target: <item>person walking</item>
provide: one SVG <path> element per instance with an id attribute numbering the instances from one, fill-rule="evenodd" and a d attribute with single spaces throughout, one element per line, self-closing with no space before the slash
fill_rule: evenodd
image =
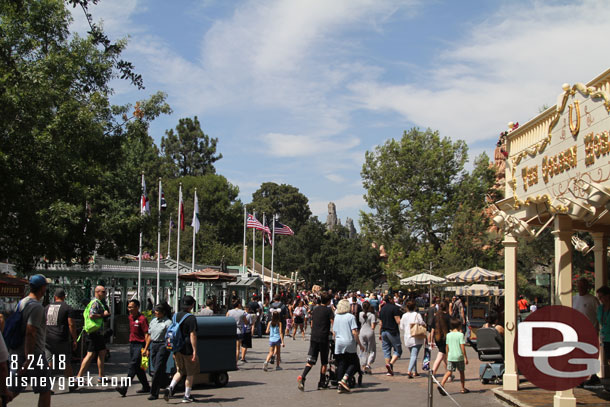
<path id="1" fill-rule="evenodd" d="M 11 382 L 10 393 L 15 396 L 24 391 L 23 380 L 32 384 L 33 392 L 39 394 L 38 407 L 48 407 L 51 403 L 51 389 L 49 371 L 49 367 L 45 353 L 46 333 L 46 325 L 44 309 L 41 303 L 47 289 L 47 280 L 42 274 L 36 274 L 30 278 L 29 283 L 30 293 L 20 301 L 17 306 L 21 314 L 21 321 L 18 330 L 24 334 L 24 342 L 15 349 L 11 349 L 11 355 L 16 355 L 17 363 L 17 368 L 10 370 Z"/>
<path id="2" fill-rule="evenodd" d="M 174 355 L 174 359 L 177 371 L 174 375 L 170 384 L 164 391 L 164 398 L 167 403 L 175 393 L 175 387 L 181 380 L 183 376 L 186 376 L 184 397 L 182 403 L 188 403 L 196 401 L 191 394 L 194 379 L 194 375 L 200 373 L 200 363 L 197 354 L 197 321 L 195 316 L 191 313 L 195 305 L 195 300 L 192 296 L 188 295 L 182 298 L 181 304 L 182 309 L 173 316 L 172 323 L 177 323 L 179 326 L 180 333 L 185 342 L 179 349 L 175 349 Z"/>
<path id="3" fill-rule="evenodd" d="M 469 390 L 465 386 L 465 367 L 468 363 L 468 361 L 465 349 L 465 335 L 460 331 L 461 325 L 461 321 L 457 319 L 452 318 L 450 322 L 451 332 L 447 334 L 446 342 L 447 342 L 448 353 L 447 357 L 448 361 L 448 369 L 443 378 L 438 389 L 441 395 L 445 396 L 449 395 L 444 388 L 445 384 L 455 370 L 458 370 L 462 389 L 460 393 L 469 393 Z"/>
<path id="4" fill-rule="evenodd" d="M 46 356 L 52 370 L 56 370 L 59 367 L 64 365 L 58 361 L 65 361 L 65 368 L 63 373 L 66 378 L 73 376 L 73 370 L 71 362 L 72 358 L 72 352 L 76 349 L 78 336 L 73 316 L 73 309 L 65 301 L 66 294 L 64 288 L 57 288 L 54 294 L 54 301 L 45 308 L 46 320 Z M 69 386 L 69 391 L 74 391 L 75 386 Z"/>
<path id="5" fill-rule="evenodd" d="M 604 350 L 606 362 L 604 363 L 610 364 L 610 287 L 606 286 L 602 286 L 596 291 L 600 304 L 597 310 L 597 319 L 600 329 L 600 339 Z"/>
<path id="6" fill-rule="evenodd" d="M 214 301 L 212 298 L 208 298 L 206 301 L 206 305 L 198 314 L 198 315 L 205 316 L 209 316 L 214 315 L 214 311 L 212 307 L 214 306 Z"/>
<path id="7" fill-rule="evenodd" d="M 131 381 L 135 375 L 137 376 L 142 388 L 135 392 L 139 394 L 145 394 L 151 392 L 146 373 L 141 367 L 142 357 L 143 352 L 146 348 L 146 339 L 149 329 L 148 322 L 145 316 L 140 313 L 140 303 L 137 299 L 133 299 L 128 302 L 128 308 L 129 316 L 128 316 L 130 331 L 129 339 L 130 345 L 129 349 L 130 353 L 130 359 L 127 376 Z M 115 390 L 125 398 L 128 388 L 125 386 L 119 386 Z"/>
<path id="8" fill-rule="evenodd" d="M 262 336 L 261 316 L 262 312 L 262 304 L 258 302 L 258 297 L 256 293 L 254 293 L 251 298 L 251 301 L 247 305 L 251 312 L 257 316 L 256 321 L 254 327 L 254 334 L 259 338 L 263 337 Z"/>
<path id="9" fill-rule="evenodd" d="M 394 376 L 394 363 L 401 357 L 402 351 L 400 334 L 399 329 L 399 324 L 401 319 L 402 313 L 401 309 L 394 304 L 394 298 L 390 295 L 386 295 L 384 299 L 386 304 L 381 308 L 379 315 L 382 346 L 388 376 Z"/>
<path id="10" fill-rule="evenodd" d="M 270 349 L 263 366 L 263 371 L 268 371 L 270 361 L 274 356 L 276 363 L 276 370 L 281 370 L 280 364 L 281 360 L 281 347 L 285 347 L 284 336 L 284 330 L 281 324 L 280 312 L 272 312 L 271 319 L 266 328 L 266 332 L 269 336 L 269 343 Z"/>
<path id="11" fill-rule="evenodd" d="M 436 345 L 438 353 L 431 372 L 434 376 L 441 362 L 447 364 L 446 336 L 449 331 L 450 323 L 450 318 L 447 312 L 449 307 L 448 303 L 446 301 L 442 301 L 439 306 L 439 310 L 436 314 L 433 320 L 433 326 L 429 338 L 429 343 Z"/>
<path id="12" fill-rule="evenodd" d="M 404 335 L 404 344 L 409 349 L 410 355 L 409 367 L 407 372 L 409 379 L 419 376 L 417 372 L 417 359 L 419 352 L 425 341 L 425 330 L 423 336 L 412 336 L 412 327 L 419 326 L 425 327 L 426 326 L 420 314 L 415 311 L 415 303 L 413 300 L 409 300 L 406 305 L 407 311 L 401 318 L 400 327 L 403 331 Z"/>
<path id="13" fill-rule="evenodd" d="M 101 384 L 104 376 L 104 370 L 105 358 L 107 350 L 103 333 L 103 329 L 99 328 L 97 331 L 88 333 L 86 343 L 87 353 L 81 364 L 77 377 L 78 378 L 82 377 L 92 360 L 97 356 L 98 376 L 97 384 Z M 95 297 L 91 301 L 88 306 L 90 309 L 89 315 L 85 317 L 97 321 L 103 328 L 103 320 L 111 315 L 105 307 L 103 303 L 106 297 L 106 288 L 100 285 L 95 287 L 94 293 Z"/>
<path id="14" fill-rule="evenodd" d="M 241 350 L 241 356 L 240 360 L 245 363 L 247 362 L 246 358 L 246 354 L 248 349 L 252 348 L 252 339 L 255 333 L 255 327 L 257 323 L 257 315 L 250 307 L 252 303 L 249 303 L 246 307 L 245 323 L 243 329 L 243 336 Z"/>
<path id="15" fill-rule="evenodd" d="M 302 339 L 305 340 L 305 333 L 304 328 L 306 312 L 306 309 L 304 305 L 304 301 L 301 299 L 297 299 L 296 305 L 293 311 L 293 323 L 294 331 L 292 336 L 294 341 L 296 338 L 297 330 L 300 328 L 302 335 Z"/>
<path id="16" fill-rule="evenodd" d="M 360 340 L 365 350 L 359 353 L 360 361 L 362 367 L 362 371 L 369 374 L 372 374 L 372 370 L 371 366 L 374 362 L 376 357 L 376 343 L 374 330 L 377 324 L 377 319 L 374 310 L 369 301 L 365 301 L 362 306 L 363 310 L 360 314 L 359 318 L 361 325 L 359 333 Z"/>
<path id="17" fill-rule="evenodd" d="M 297 379 L 298 390 L 304 391 L 306 377 L 310 370 L 316 363 L 319 355 L 321 364 L 320 371 L 320 379 L 318 383 L 318 390 L 327 388 L 326 377 L 329 352 L 329 342 L 331 329 L 334 319 L 334 313 L 329 305 L 332 296 L 325 292 L 321 294 L 321 304 L 314 307 L 311 313 L 312 326 L 311 330 L 310 345 L 307 357 L 307 363 L 302 373 Z"/>
<path id="18" fill-rule="evenodd" d="M 160 388 L 165 386 L 167 377 L 166 368 L 167 361 L 170 353 L 167 349 L 166 345 L 165 336 L 171 323 L 170 317 L 170 306 L 166 303 L 155 305 L 154 312 L 155 318 L 152 318 L 146 338 L 146 344 L 144 350 L 144 354 L 150 358 L 153 373 L 151 383 L 149 400 L 156 400 L 159 396 Z"/>
<path id="19" fill-rule="evenodd" d="M 246 312 L 242 308 L 241 300 L 237 299 L 236 300 L 233 305 L 234 307 L 227 312 L 226 316 L 234 319 L 236 323 L 236 364 L 240 359 L 240 357 L 242 342 L 244 335 L 244 328 L 247 322 L 246 319 Z"/>
<path id="20" fill-rule="evenodd" d="M 333 331 L 335 339 L 335 354 L 337 362 L 338 393 L 350 392 L 349 381 L 352 376 L 359 369 L 359 361 L 357 355 L 357 349 L 364 350 L 359 338 L 358 329 L 354 315 L 350 313 L 350 302 L 346 299 L 339 301 L 333 325 Z M 361 375 L 360 377 L 360 385 L 361 383 Z"/>

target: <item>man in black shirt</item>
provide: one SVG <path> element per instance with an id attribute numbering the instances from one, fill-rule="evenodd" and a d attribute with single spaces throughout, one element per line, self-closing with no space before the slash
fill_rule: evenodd
<path id="1" fill-rule="evenodd" d="M 169 387 L 165 389 L 164 398 L 168 402 L 170 397 L 174 395 L 175 387 L 181 380 L 182 376 L 186 376 L 185 389 L 185 393 L 182 403 L 195 402 L 194 398 L 190 394 L 192 388 L 194 379 L 194 375 L 200 373 L 200 365 L 197 353 L 197 324 L 196 317 L 190 313 L 195 305 L 195 301 L 192 296 L 188 295 L 181 300 L 182 310 L 175 315 L 175 321 L 180 324 L 180 332 L 185 341 L 184 345 L 174 353 L 175 362 L 177 371 L 173 378 Z"/>
<path id="2" fill-rule="evenodd" d="M 257 296 L 258 295 L 254 294 L 253 293 L 251 301 L 248 305 L 249 309 L 250 307 L 251 312 L 257 315 L 257 319 L 255 325 L 255 333 L 258 338 L 262 337 L 261 317 L 262 311 L 258 301 Z"/>
<path id="3" fill-rule="evenodd" d="M 325 378 L 328 363 L 329 347 L 329 337 L 334 318 L 334 314 L 329 305 L 331 297 L 326 293 L 322 293 L 321 304 L 315 307 L 312 312 L 312 325 L 310 345 L 307 362 L 302 374 L 297 379 L 299 390 L 304 391 L 305 379 L 307 375 L 316 362 L 319 354 L 321 361 L 320 380 L 318 384 L 318 390 L 327 387 Z"/>
<path id="4" fill-rule="evenodd" d="M 386 295 L 385 300 L 386 304 L 382 307 L 379 315 L 382 347 L 386 364 L 387 374 L 389 377 L 394 375 L 393 365 L 400 357 L 402 353 L 400 334 L 399 327 L 402 312 L 400 308 L 394 304 L 394 298 L 390 295 Z"/>
<path id="5" fill-rule="evenodd" d="M 78 335 L 76 329 L 73 317 L 73 310 L 69 305 L 65 303 L 65 291 L 61 288 L 57 288 L 54 294 L 54 302 L 48 305 L 45 310 L 46 318 L 46 340 L 45 349 L 48 362 L 51 369 L 56 370 L 59 366 L 63 366 L 65 361 L 64 377 L 69 377 L 73 376 L 73 371 L 71 363 L 71 359 L 72 351 L 76 348 Z M 70 391 L 74 390 L 71 386 Z"/>

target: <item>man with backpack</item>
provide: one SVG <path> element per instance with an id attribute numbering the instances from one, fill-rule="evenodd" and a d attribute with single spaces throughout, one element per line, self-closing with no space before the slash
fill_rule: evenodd
<path id="1" fill-rule="evenodd" d="M 129 321 L 130 331 L 129 337 L 130 347 L 130 362 L 127 376 L 131 380 L 136 374 L 142 386 L 143 387 L 135 392 L 141 394 L 150 393 L 150 388 L 145 371 L 141 369 L 142 356 L 142 352 L 145 347 L 146 337 L 149 328 L 147 318 L 140 313 L 140 303 L 137 299 L 133 299 L 128 302 Z M 126 386 L 120 386 L 115 389 L 120 393 L 122 397 L 125 397 L 128 389 Z"/>
<path id="2" fill-rule="evenodd" d="M 49 379 L 49 368 L 45 353 L 46 331 L 45 327 L 46 323 L 44 309 L 41 303 L 47 289 L 47 279 L 42 275 L 38 274 L 31 277 L 29 281 L 30 293 L 18 303 L 17 311 L 7 320 L 4 333 L 7 344 L 13 355 L 17 355 L 17 369 L 11 368 L 11 393 L 17 395 L 25 389 L 20 379 L 25 378 L 30 378 L 33 385 L 33 391 L 39 394 L 38 407 L 51 406 L 51 387 Z"/>
<path id="3" fill-rule="evenodd" d="M 167 344 L 174 356 L 177 371 L 173 377 L 170 385 L 165 390 L 164 399 L 168 402 L 175 392 L 175 386 L 181 381 L 182 376 L 186 376 L 185 389 L 185 393 L 182 402 L 185 403 L 194 402 L 195 400 L 190 393 L 192 389 L 194 379 L 194 375 L 200 373 L 200 368 L 199 359 L 197 355 L 197 322 L 195 316 L 190 313 L 195 305 L 195 300 L 192 296 L 188 295 L 182 299 L 181 304 L 182 310 L 174 315 L 170 326 L 166 335 Z"/>
<path id="4" fill-rule="evenodd" d="M 352 296 L 350 307 L 350 313 L 355 316 L 358 331 L 360 330 L 361 326 L 360 320 L 359 317 L 361 311 L 362 313 L 362 307 L 360 303 L 357 301 L 359 300 L 358 296 L 355 292 Z"/>
<path id="5" fill-rule="evenodd" d="M 73 316 L 73 309 L 65 301 L 66 294 L 64 288 L 57 288 L 54 294 L 54 301 L 45 308 L 46 322 L 46 354 L 48 362 L 55 361 L 56 362 L 62 359 L 66 361 L 64 372 L 64 376 L 68 378 L 73 376 L 73 371 L 71 361 L 73 349 L 75 351 L 77 344 L 77 333 Z M 58 370 L 59 366 L 51 366 L 51 370 Z M 73 386 L 69 390 L 71 391 L 75 390 Z"/>
<path id="6" fill-rule="evenodd" d="M 452 305 L 451 310 L 451 318 L 459 320 L 461 324 L 461 331 L 466 335 L 466 322 L 463 303 L 459 296 L 454 296 Z"/>
<path id="7" fill-rule="evenodd" d="M 110 316 L 109 312 L 105 307 L 103 303 L 106 296 L 106 288 L 100 285 L 95 287 L 94 295 L 96 295 L 87 306 L 83 315 L 85 320 L 83 329 L 87 334 L 86 347 L 87 345 L 87 353 L 81 364 L 77 377 L 78 378 L 82 377 L 94 357 L 97 353 L 98 378 L 97 383 L 101 385 L 104 374 L 104 368 L 105 358 L 107 350 L 103 333 L 103 323 L 105 318 Z"/>

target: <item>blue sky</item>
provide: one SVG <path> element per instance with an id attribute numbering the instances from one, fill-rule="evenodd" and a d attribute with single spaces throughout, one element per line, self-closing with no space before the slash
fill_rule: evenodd
<path id="1" fill-rule="evenodd" d="M 523 123 L 536 115 L 542 105 L 553 105 L 563 83 L 587 82 L 609 67 L 610 9 L 604 0 L 561 1 L 353 0 L 202 0 L 198 1 L 134 0 L 102 0 L 90 9 L 95 20 L 102 20 L 106 31 L 114 39 L 128 37 L 129 43 L 124 55 L 144 78 L 145 91 L 138 91 L 125 82 L 116 82 L 113 103 L 122 104 L 142 99 L 159 90 L 166 92 L 174 114 L 157 119 L 150 132 L 158 144 L 167 129 L 175 127 L 179 118 L 197 115 L 206 134 L 218 138 L 223 159 L 216 163 L 217 171 L 240 188 L 240 199 L 247 204 L 261 183 L 269 181 L 294 185 L 309 198 L 312 212 L 325 222 L 328 201 L 336 202 L 339 219 L 352 218 L 357 222 L 359 210 L 367 210 L 360 175 L 365 152 L 413 127 L 439 129 L 441 136 L 467 141 L 472 158 L 484 151 L 491 155 L 498 136 L 510 120 Z M 79 10 L 74 10 L 73 30 L 85 32 L 84 20 Z"/>

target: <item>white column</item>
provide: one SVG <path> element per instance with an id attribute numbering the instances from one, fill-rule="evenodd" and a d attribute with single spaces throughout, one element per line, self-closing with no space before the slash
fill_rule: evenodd
<path id="1" fill-rule="evenodd" d="M 504 241 L 505 273 L 505 368 L 505 372 L 503 376 L 503 390 L 516 391 L 519 389 L 519 377 L 517 371 L 516 363 L 513 351 L 517 328 L 517 249 L 518 241 L 511 235 L 505 235 Z"/>
<path id="2" fill-rule="evenodd" d="M 608 284 L 607 271 L 607 240 L 603 232 L 595 232 L 591 234 L 594 240 L 594 250 L 593 248 L 595 263 L 595 291 L 601 287 Z M 601 369 L 598 375 L 600 378 L 604 378 L 608 377 L 608 366 L 603 363 L 605 359 L 604 350 L 602 346 L 600 349 L 600 363 Z"/>
<path id="3" fill-rule="evenodd" d="M 556 290 L 555 295 L 557 304 L 569 307 L 572 307 L 572 248 L 571 239 L 573 232 L 571 218 L 565 215 L 558 215 L 554 221 L 554 228 L 553 233 L 555 237 L 554 262 L 555 266 L 556 286 Z M 557 391 L 554 397 L 554 407 L 576 407 L 576 399 L 574 395 L 573 389 L 562 391 Z"/>

